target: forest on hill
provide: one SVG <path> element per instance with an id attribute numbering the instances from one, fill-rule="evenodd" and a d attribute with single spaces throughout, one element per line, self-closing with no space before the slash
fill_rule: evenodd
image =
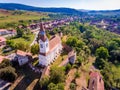
<path id="1" fill-rule="evenodd" d="M 67 41 L 62 43 L 65 43 L 74 49 L 77 53 L 77 59 L 76 63 L 71 67 L 73 68 L 77 68 L 78 72 L 80 66 L 81 68 L 85 66 L 86 67 L 85 72 L 88 73 L 89 73 L 90 70 L 89 69 L 86 65 L 90 62 L 88 62 L 88 58 L 89 56 L 93 56 L 96 58 L 94 63 L 93 64 L 94 67 L 102 74 L 105 85 L 105 89 L 108 90 L 109 90 L 112 88 L 120 89 L 120 59 L 119 61 L 120 55 L 120 35 L 112 33 L 113 32 L 106 31 L 98 28 L 94 26 L 89 26 L 88 24 L 84 24 L 76 22 L 72 23 L 68 26 L 63 27 L 60 29 L 54 29 L 53 33 L 61 32 L 61 30 L 66 37 L 67 35 Z M 50 87 L 52 83 L 55 83 L 55 81 L 50 79 L 49 83 L 47 83 L 48 87 L 48 90 L 53 90 L 51 89 L 55 88 L 53 89 L 58 88 L 60 87 L 54 86 L 55 87 Z M 64 81 L 58 81 L 56 85 L 63 83 L 64 85 Z M 43 85 L 43 87 L 46 87 L 46 83 L 41 81 Z M 69 66 L 64 67 L 69 69 L 67 70 L 70 70 L 70 66 Z M 75 90 L 76 84 L 76 83 L 73 84 L 75 84 L 74 88 Z M 76 75 L 81 75 L 79 74 L 83 72 L 81 72 Z M 61 86 L 64 87 L 64 86 L 65 85 Z M 46 78 L 45 80 L 47 80 Z M 63 73 L 62 74 L 63 76 Z"/>

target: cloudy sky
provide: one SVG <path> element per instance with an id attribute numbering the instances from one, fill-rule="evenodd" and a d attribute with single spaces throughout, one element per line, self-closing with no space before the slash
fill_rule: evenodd
<path id="1" fill-rule="evenodd" d="M 33 6 L 42 7 L 66 7 L 78 9 L 82 9 L 97 10 L 109 10 L 120 9 L 120 0 L 0 0 L 0 3 L 19 3 Z"/>

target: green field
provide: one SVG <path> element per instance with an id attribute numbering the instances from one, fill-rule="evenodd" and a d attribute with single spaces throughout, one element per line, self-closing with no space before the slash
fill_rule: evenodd
<path id="1" fill-rule="evenodd" d="M 0 26 L 4 26 L 4 24 L 9 23 L 14 23 L 12 22 L 17 23 L 21 20 L 25 21 L 30 20 L 38 20 L 42 18 L 48 18 L 48 15 L 45 13 L 29 12 L 27 11 L 10 11 L 6 12 L 2 13 L 4 12 L 0 12 Z"/>
<path id="2" fill-rule="evenodd" d="M 23 42 L 26 43 L 30 45 L 34 39 L 35 35 L 33 34 L 29 35 L 28 34 L 29 40 L 26 39 L 21 37 L 22 38 L 17 38 L 11 40 L 15 43 Z"/>

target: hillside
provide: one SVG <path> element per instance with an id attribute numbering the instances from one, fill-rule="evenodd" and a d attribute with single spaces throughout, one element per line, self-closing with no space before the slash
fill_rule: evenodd
<path id="1" fill-rule="evenodd" d="M 21 4 L 9 3 L 0 3 L 0 7 L 1 9 L 14 10 L 24 10 L 31 11 L 44 12 L 48 12 L 61 13 L 74 14 L 84 14 L 84 13 L 74 9 L 68 8 L 43 8 L 30 6 Z M 7 6 L 7 7 L 6 8 L 6 6 Z"/>
<path id="2" fill-rule="evenodd" d="M 79 11 L 87 13 L 91 15 L 91 14 L 94 15 L 120 15 L 120 9 L 116 10 L 81 10 L 83 9 L 79 10 Z"/>
<path id="3" fill-rule="evenodd" d="M 0 9 L 0 28 L 4 28 L 4 26 L 8 26 L 8 24 L 15 23 L 17 23 L 21 21 L 25 21 L 38 20 L 41 18 L 48 18 L 48 15 L 44 13 L 33 12 L 27 11 L 28 12 L 22 11 L 17 11 L 19 10 L 13 11 L 8 10 Z"/>

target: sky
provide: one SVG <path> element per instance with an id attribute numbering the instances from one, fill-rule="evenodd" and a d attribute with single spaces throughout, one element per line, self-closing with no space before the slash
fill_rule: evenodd
<path id="1" fill-rule="evenodd" d="M 79 9 L 95 10 L 111 10 L 120 9 L 120 0 L 0 0 L 0 3 L 17 3 L 29 5 L 33 6 L 42 7 L 65 7 Z"/>

